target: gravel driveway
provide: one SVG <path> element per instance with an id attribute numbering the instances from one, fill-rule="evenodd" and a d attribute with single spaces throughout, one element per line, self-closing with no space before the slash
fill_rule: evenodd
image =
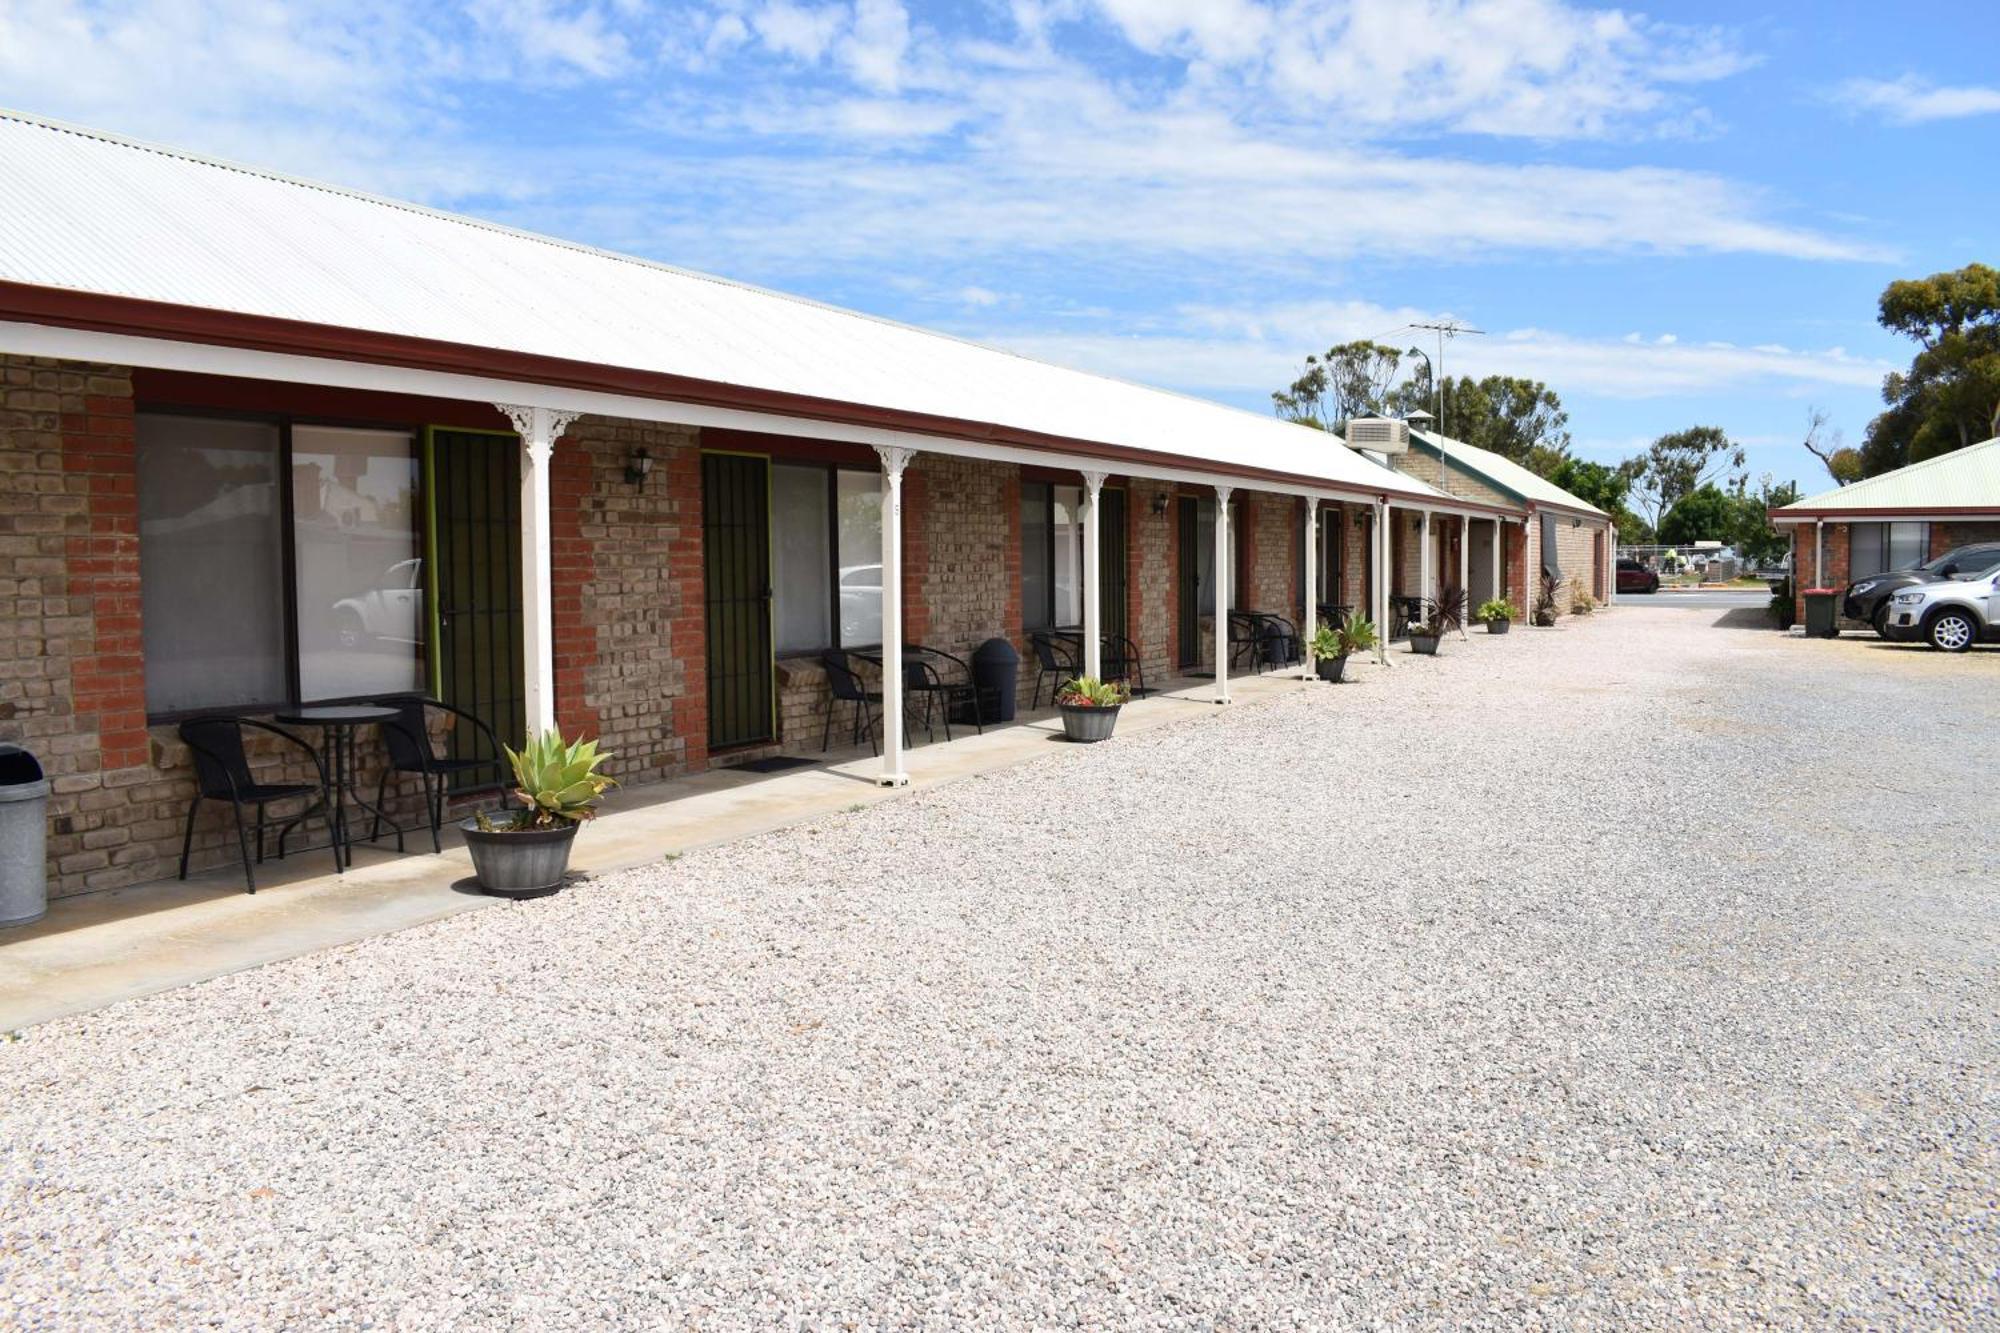
<path id="1" fill-rule="evenodd" d="M 1152 733 L 603 880 L 545 902 L 506 906 L 34 1029 L 0 1050 L 0 1323 L 47 1327 L 1048 1327 L 1991 1326 L 1996 1290 L 2000 653 L 1962 658 L 1716 627 L 1716 613 L 1663 606 L 1446 644 L 1444 655 Z"/>

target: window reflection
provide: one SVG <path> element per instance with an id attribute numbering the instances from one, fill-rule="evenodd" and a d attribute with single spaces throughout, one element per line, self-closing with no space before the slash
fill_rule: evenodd
<path id="1" fill-rule="evenodd" d="M 307 700 L 422 690 L 423 641 L 427 620 L 418 536 L 418 474 L 412 436 L 401 432 L 301 426 L 294 428 L 291 477 L 294 514 L 300 693 Z"/>

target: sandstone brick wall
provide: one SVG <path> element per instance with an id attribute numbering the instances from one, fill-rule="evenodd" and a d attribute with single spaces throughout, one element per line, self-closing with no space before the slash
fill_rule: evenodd
<path id="1" fill-rule="evenodd" d="M 588 415 L 574 422 L 556 446 L 552 473 L 553 565 L 558 721 L 567 735 L 595 734 L 614 756 L 606 768 L 624 783 L 656 780 L 705 765 L 707 736 L 701 494 L 698 432 L 690 428 Z M 637 486 L 624 479 L 628 459 L 643 446 L 655 462 L 651 474 Z"/>
<path id="2" fill-rule="evenodd" d="M 1177 488 L 1170 483 L 1135 480 L 1128 481 L 1127 540 L 1128 635 L 1136 642 L 1148 684 L 1165 682 L 1176 674 L 1173 660 L 1176 655 L 1178 532 L 1173 498 Z M 1166 502 L 1158 515 L 1152 511 L 1162 496 Z"/>
<path id="3" fill-rule="evenodd" d="M 1248 495 L 1247 517 L 1252 526 L 1252 565 L 1245 573 L 1244 587 L 1247 604 L 1242 609 L 1267 611 L 1286 616 L 1296 624 L 1302 619 L 1300 572 L 1300 552 L 1303 535 L 1303 511 L 1296 497 L 1252 490 Z"/>

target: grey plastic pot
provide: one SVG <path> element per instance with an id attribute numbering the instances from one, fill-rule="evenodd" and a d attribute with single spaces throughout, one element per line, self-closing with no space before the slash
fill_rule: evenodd
<path id="1" fill-rule="evenodd" d="M 472 820 L 460 824 L 479 883 L 488 892 L 506 896 L 525 897 L 553 893 L 562 887 L 578 825 L 573 823 L 549 829 L 514 832 L 481 831 Z"/>
<path id="2" fill-rule="evenodd" d="M 1340 683 L 1344 677 L 1344 671 L 1347 655 L 1344 654 L 1330 658 L 1322 657 L 1315 660 L 1316 672 L 1321 680 L 1331 683 Z"/>
<path id="3" fill-rule="evenodd" d="M 1092 743 L 1109 739 L 1112 735 L 1121 706 L 1097 707 L 1062 705 L 1060 709 L 1067 738 L 1071 741 L 1081 743 Z"/>
<path id="4" fill-rule="evenodd" d="M 1435 636 L 1418 634 L 1413 632 L 1409 637 L 1412 652 L 1421 655 L 1436 655 L 1440 639 Z"/>
<path id="5" fill-rule="evenodd" d="M 1486 622 L 1488 634 L 1503 635 L 1508 633 L 1511 623 L 1510 619 L 1500 618 L 1498 619 L 1490 619 Z"/>

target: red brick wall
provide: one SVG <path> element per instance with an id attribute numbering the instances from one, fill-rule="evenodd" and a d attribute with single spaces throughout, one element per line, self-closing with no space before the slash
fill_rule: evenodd
<path id="1" fill-rule="evenodd" d="M 1957 521 L 1933 523 L 1930 528 L 1928 553 L 1932 559 L 1956 547 L 1977 542 L 2000 542 L 2000 520 L 1988 522 Z"/>

